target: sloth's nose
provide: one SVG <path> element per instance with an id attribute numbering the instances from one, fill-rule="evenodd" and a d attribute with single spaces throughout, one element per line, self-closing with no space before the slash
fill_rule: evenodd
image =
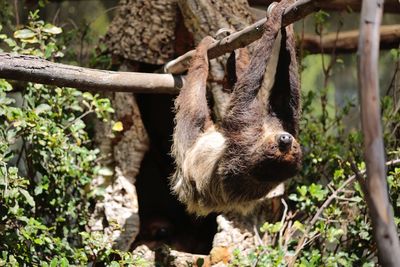
<path id="1" fill-rule="evenodd" d="M 279 149 L 282 151 L 287 151 L 291 146 L 293 139 L 293 138 L 290 134 L 284 133 L 286 134 L 280 134 L 278 137 L 278 141 Z"/>

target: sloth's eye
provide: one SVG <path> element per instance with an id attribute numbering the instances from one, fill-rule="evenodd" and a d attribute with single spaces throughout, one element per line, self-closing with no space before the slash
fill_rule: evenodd
<path id="1" fill-rule="evenodd" d="M 158 228 L 156 232 L 154 238 L 157 240 L 163 240 L 169 238 L 171 234 L 169 229 L 165 228 Z"/>

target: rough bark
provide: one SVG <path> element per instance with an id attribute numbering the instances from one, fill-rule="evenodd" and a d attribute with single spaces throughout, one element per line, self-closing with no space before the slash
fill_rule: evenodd
<path id="1" fill-rule="evenodd" d="M 115 108 L 115 120 L 123 121 L 124 131 L 111 140 L 108 135 L 110 129 L 98 128 L 96 132 L 97 138 L 104 153 L 112 155 L 110 164 L 116 172 L 106 188 L 106 196 L 103 202 L 97 204 L 95 217 L 100 218 L 95 225 L 100 225 L 99 230 L 103 230 L 113 237 L 115 247 L 126 250 L 130 248 L 139 231 L 138 202 L 135 185 L 135 181 L 143 158 L 149 146 L 149 142 L 134 95 L 130 93 L 116 93 L 110 97 Z M 162 64 L 173 56 L 173 47 L 176 11 L 175 1 L 158 1 L 122 0 L 117 15 L 111 25 L 107 34 L 103 40 L 113 53 L 126 59 L 153 64 Z M 157 82 L 160 75 L 141 79 L 145 84 L 142 88 L 152 83 Z M 148 74 L 137 74 L 142 78 Z M 117 221 L 119 227 L 113 227 Z M 138 89 L 134 92 L 146 91 Z M 169 79 L 174 77 L 161 77 Z M 171 90 L 170 83 L 167 87 Z M 104 219 L 108 222 L 104 225 Z"/>
<path id="2" fill-rule="evenodd" d="M 149 146 L 149 141 L 140 114 L 135 98 L 132 93 L 117 93 L 113 95 L 109 94 L 112 104 L 115 109 L 114 121 L 121 121 L 123 125 L 123 131 L 113 135 L 109 125 L 99 124 L 96 125 L 96 141 L 104 157 L 103 164 L 113 171 L 113 174 L 107 177 L 101 176 L 95 178 L 92 185 L 94 187 L 105 187 L 105 195 L 103 200 L 96 203 L 95 211 L 91 219 L 90 226 L 90 231 L 102 231 L 112 239 L 116 248 L 128 250 L 138 234 L 139 230 L 138 200 L 135 185 L 136 177 L 139 172 L 141 162 Z"/>
<path id="3" fill-rule="evenodd" d="M 366 163 L 367 177 L 367 185 L 365 190 L 365 195 L 373 227 L 374 236 L 378 249 L 378 253 L 379 263 L 383 266 L 400 266 L 400 252 L 399 240 L 393 217 L 392 208 L 388 196 L 388 188 L 386 179 L 385 156 L 382 131 L 379 89 L 378 61 L 379 49 L 379 29 L 381 22 L 382 14 L 383 0 L 364 0 L 362 6 L 360 32 L 358 56 L 358 72 L 361 113 L 362 130 L 364 138 L 364 155 Z"/>
<path id="4" fill-rule="evenodd" d="M 109 95 L 115 110 L 115 120 L 123 123 L 124 131 L 120 133 L 110 140 L 110 129 L 102 127 L 97 127 L 96 136 L 104 155 L 110 155 L 109 166 L 115 170 L 113 176 L 106 180 L 106 195 L 103 202 L 97 203 L 94 218 L 98 218 L 93 225 L 99 226 L 98 228 L 111 236 L 114 241 L 114 246 L 120 249 L 129 250 L 139 231 L 138 200 L 135 185 L 136 178 L 144 156 L 149 147 L 149 140 L 143 124 L 135 96 L 131 93 L 117 93 Z M 156 64 L 162 64 L 173 56 L 175 32 L 176 5 L 174 0 L 149 1 L 139 0 L 121 0 L 118 12 L 110 27 L 108 32 L 103 41 L 114 54 L 126 59 L 122 70 L 139 71 L 141 63 Z M 161 74 L 143 80 L 144 87 L 157 81 Z M 98 177 L 97 182 L 103 182 L 104 178 Z M 146 91 L 138 89 L 134 92 Z M 118 227 L 113 227 L 117 221 Z M 136 64 L 129 64 L 132 60 Z M 169 76 L 166 80 L 173 78 Z"/>
<path id="5" fill-rule="evenodd" d="M 124 58 L 152 64 L 163 64 L 168 60 L 172 58 L 174 53 L 175 28 L 177 13 L 176 0 L 159 0 L 155 1 L 137 0 L 120 0 L 119 7 L 117 13 L 109 28 L 109 29 L 103 40 L 113 54 Z"/>

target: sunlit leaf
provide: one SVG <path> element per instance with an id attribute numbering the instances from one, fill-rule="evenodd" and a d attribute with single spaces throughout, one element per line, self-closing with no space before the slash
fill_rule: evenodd
<path id="1" fill-rule="evenodd" d="M 29 192 L 24 189 L 22 189 L 20 188 L 19 190 L 22 195 L 26 198 L 27 202 L 30 206 L 35 207 L 35 202 L 31 195 L 30 196 Z"/>
<path id="2" fill-rule="evenodd" d="M 14 33 L 14 38 L 23 39 L 33 38 L 36 34 L 32 31 L 28 29 L 21 29 L 23 30 L 19 30 L 15 32 Z"/>
<path id="3" fill-rule="evenodd" d="M 38 115 L 44 112 L 50 111 L 51 109 L 51 107 L 47 104 L 41 104 L 37 106 L 34 110 L 34 112 Z"/>
<path id="4" fill-rule="evenodd" d="M 98 174 L 104 176 L 111 176 L 113 175 L 113 171 L 109 168 L 105 167 L 103 167 L 99 169 Z"/>
<path id="5" fill-rule="evenodd" d="M 123 131 L 123 126 L 122 122 L 119 121 L 117 122 L 113 125 L 112 130 L 115 131 L 119 132 Z"/>
<path id="6" fill-rule="evenodd" d="M 54 35 L 62 33 L 62 28 L 56 26 L 48 23 L 43 27 L 42 31 L 47 33 L 54 34 Z"/>
<path id="7" fill-rule="evenodd" d="M 93 95 L 91 93 L 87 92 L 86 92 L 82 94 L 83 97 L 88 100 L 92 100 L 93 99 Z"/>

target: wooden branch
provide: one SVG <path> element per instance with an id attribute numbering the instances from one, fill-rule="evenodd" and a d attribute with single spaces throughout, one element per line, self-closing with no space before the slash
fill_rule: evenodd
<path id="1" fill-rule="evenodd" d="M 212 44 L 208 50 L 208 56 L 210 59 L 215 58 L 232 51 L 238 48 L 243 47 L 251 43 L 260 38 L 264 30 L 263 26 L 268 18 L 265 18 L 223 39 Z M 329 6 L 333 7 L 342 2 L 340 6 L 344 9 L 343 1 L 347 3 L 351 7 L 354 5 L 360 5 L 360 0 L 334 0 L 330 1 L 322 0 L 299 0 L 285 11 L 282 19 L 284 27 L 300 19 L 305 17 L 311 13 Z M 167 73 L 179 74 L 183 72 L 188 68 L 191 59 L 194 54 L 194 50 L 192 50 L 169 62 L 165 65 L 164 70 Z M 400 11 L 400 6 L 397 2 L 398 8 Z M 392 6 L 396 6 L 395 2 Z"/>
<path id="2" fill-rule="evenodd" d="M 230 52 L 238 48 L 243 47 L 253 42 L 261 37 L 264 30 L 264 25 L 267 19 L 268 18 L 264 18 L 238 32 L 234 33 L 223 39 L 212 44 L 208 50 L 208 58 L 210 59 L 218 57 L 228 52 Z M 285 11 L 282 19 L 284 27 L 298 20 L 319 9 L 317 4 L 325 0 L 299 0 Z M 169 62 L 165 65 L 164 70 L 167 73 L 179 74 L 183 72 L 188 68 L 191 59 L 194 54 L 194 50 L 192 50 Z"/>
<path id="3" fill-rule="evenodd" d="M 184 81 L 181 76 L 176 76 L 169 74 L 138 73 L 134 72 L 117 72 L 92 69 L 62 64 L 51 62 L 38 57 L 23 55 L 15 55 L 4 53 L 0 53 L 0 78 L 40 83 L 44 84 L 77 88 L 82 90 L 93 91 L 131 92 L 138 93 L 165 93 L 170 94 L 177 93 L 182 86 Z"/>
<path id="4" fill-rule="evenodd" d="M 358 58 L 358 68 L 359 90 L 361 109 L 361 116 L 362 128 L 364 139 L 364 155 L 366 164 L 367 176 L 367 187 L 368 191 L 365 194 L 373 227 L 374 236 L 378 249 L 378 257 L 380 265 L 385 266 L 400 266 L 400 251 L 399 240 L 393 218 L 392 209 L 388 197 L 388 193 L 386 177 L 385 156 L 382 132 L 379 87 L 378 65 L 379 45 L 379 30 L 382 16 L 383 0 L 363 0 L 362 6 Z"/>
<path id="5" fill-rule="evenodd" d="M 359 0 L 332 0 L 328 1 L 324 0 L 326 1 L 321 1 L 319 4 L 320 8 L 326 10 L 332 10 L 341 11 L 347 8 L 352 10 L 355 11 L 360 11 L 361 9 L 361 1 Z M 398 0 L 386 0 L 384 6 L 385 12 L 398 13 L 400 13 L 400 6 Z M 382 3 L 383 5 L 383 0 Z"/>
<path id="6" fill-rule="evenodd" d="M 328 1 L 325 1 L 320 3 L 320 7 L 325 10 L 334 11 L 340 11 L 345 10 L 349 8 L 353 11 L 360 11 L 361 9 L 361 1 L 359 0 L 332 0 Z M 400 13 L 400 5 L 398 1 L 399 0 L 386 0 L 384 5 L 384 9 L 385 13 Z M 248 0 L 250 6 L 266 6 L 277 0 Z"/>
<path id="7" fill-rule="evenodd" d="M 322 37 L 322 45 L 319 36 L 313 35 L 305 35 L 302 44 L 304 49 L 311 53 L 319 53 L 332 54 L 333 52 L 338 53 L 352 53 L 357 51 L 359 35 L 359 31 L 357 30 L 352 31 L 340 32 L 338 37 L 336 33 L 330 33 Z M 380 27 L 380 49 L 386 49 L 397 48 L 400 42 L 400 24 L 395 25 L 386 25 Z"/>

